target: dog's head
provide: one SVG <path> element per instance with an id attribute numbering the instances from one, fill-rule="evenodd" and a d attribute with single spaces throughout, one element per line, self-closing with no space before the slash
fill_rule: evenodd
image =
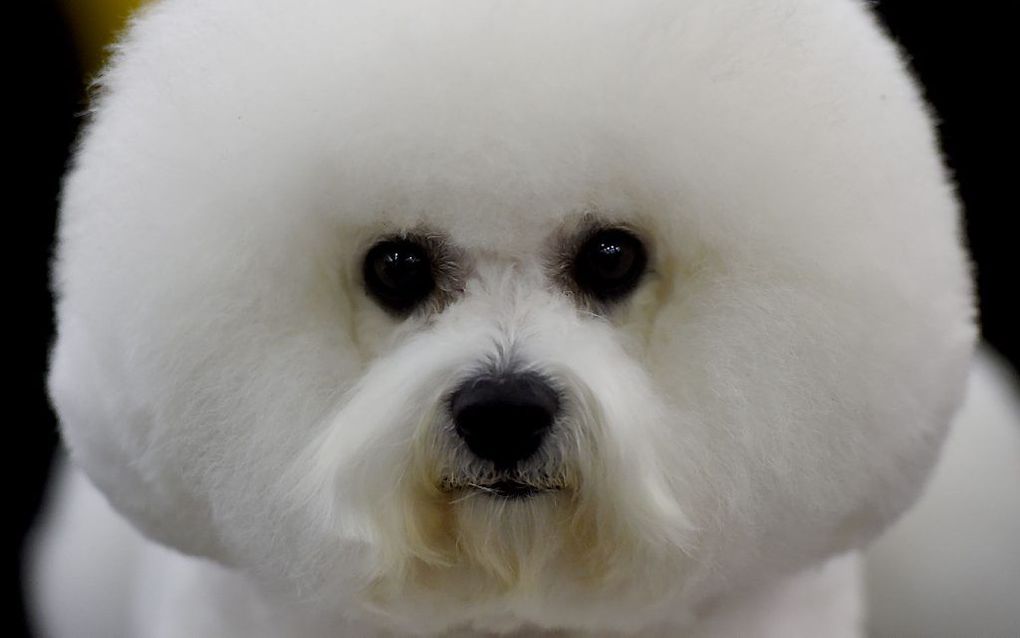
<path id="1" fill-rule="evenodd" d="M 267 2 L 169 0 L 146 11 L 122 44 L 66 184 L 56 281 L 61 303 L 51 386 L 71 453 L 118 509 L 149 535 L 184 551 L 214 558 L 317 605 L 356 604 L 420 632 L 467 622 L 494 629 L 530 622 L 548 626 L 627 627 L 700 604 L 729 588 L 786 573 L 867 541 L 916 496 L 958 401 L 974 334 L 968 277 L 954 202 L 922 103 L 894 50 L 858 2 L 546 2 Z"/>

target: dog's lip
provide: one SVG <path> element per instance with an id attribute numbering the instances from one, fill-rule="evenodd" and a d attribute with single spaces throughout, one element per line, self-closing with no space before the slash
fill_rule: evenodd
<path id="1" fill-rule="evenodd" d="M 492 496 L 510 500 L 529 498 L 539 493 L 544 492 L 552 491 L 557 488 L 540 486 L 513 480 L 504 480 L 486 485 L 475 485 L 474 488 L 484 493 Z"/>
<path id="2" fill-rule="evenodd" d="M 444 489 L 448 491 L 459 490 L 469 490 L 476 491 L 495 498 L 510 500 L 526 499 L 539 494 L 553 492 L 563 489 L 561 485 L 551 484 L 538 484 L 512 479 L 503 479 L 490 482 L 463 481 L 459 482 L 448 480 L 443 482 Z"/>

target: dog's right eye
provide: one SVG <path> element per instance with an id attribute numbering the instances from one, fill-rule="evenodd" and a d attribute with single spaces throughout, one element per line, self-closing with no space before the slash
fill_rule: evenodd
<path id="1" fill-rule="evenodd" d="M 373 246 L 366 255 L 363 266 L 363 276 L 367 292 L 386 309 L 399 314 L 407 314 L 429 296 L 435 288 L 432 260 L 426 250 L 421 244 L 409 239 L 396 239 L 383 241 Z"/>
<path id="2" fill-rule="evenodd" d="M 645 270 L 648 258 L 646 250 L 640 239 L 629 231 L 621 228 L 606 228 L 593 233 L 583 244 L 577 254 L 573 266 L 573 274 L 575 281 L 580 288 L 600 301 L 611 301 L 623 297 L 635 288 Z"/>

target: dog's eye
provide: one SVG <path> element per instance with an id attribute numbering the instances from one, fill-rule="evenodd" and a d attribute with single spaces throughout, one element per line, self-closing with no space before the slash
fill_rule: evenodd
<path id="1" fill-rule="evenodd" d="M 600 301 L 610 301 L 624 296 L 636 286 L 647 264 L 647 253 L 641 241 L 629 231 L 616 228 L 598 230 L 584 242 L 575 258 L 573 265 L 573 276 L 579 287 Z"/>
<path id="2" fill-rule="evenodd" d="M 368 293 L 387 309 L 397 313 L 407 313 L 428 297 L 435 287 L 432 262 L 426 249 L 417 242 L 408 239 L 385 240 L 372 247 L 366 256 L 363 266 L 363 276 Z"/>

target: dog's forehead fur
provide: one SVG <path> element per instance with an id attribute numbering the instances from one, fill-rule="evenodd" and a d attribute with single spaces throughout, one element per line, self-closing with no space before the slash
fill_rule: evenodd
<path id="1" fill-rule="evenodd" d="M 188 177 L 197 171 L 218 176 L 201 197 L 248 198 L 253 208 L 286 207 L 290 214 L 330 211 L 360 227 L 387 219 L 404 226 L 426 217 L 441 226 L 458 226 L 466 242 L 534 245 L 540 232 L 585 204 L 613 208 L 621 215 L 648 208 L 677 227 L 678 239 L 708 232 L 747 247 L 777 235 L 791 247 L 825 243 L 827 252 L 865 232 L 867 241 L 902 242 L 907 238 L 869 230 L 859 219 L 888 225 L 889 213 L 862 195 L 874 192 L 875 182 L 917 179 L 920 171 L 939 176 L 941 169 L 933 152 L 902 161 L 905 150 L 933 144 L 925 119 L 902 116 L 918 109 L 918 94 L 857 3 L 783 2 L 689 2 L 628 5 L 613 3 L 297 3 L 283 10 L 258 1 L 237 10 L 231 2 L 159 4 L 139 27 L 128 57 L 108 74 L 105 83 L 120 94 L 119 106 L 136 112 L 117 116 L 142 121 L 135 153 L 158 156 Z M 940 205 L 922 207 L 928 224 L 953 224 L 955 217 L 944 192 L 933 192 Z M 768 230 L 792 217 L 812 240 Z M 285 54 L 264 44 L 298 32 Z M 142 171 L 157 167 L 138 156 L 132 164 Z M 208 152 L 195 158 L 192 142 Z M 896 122 L 893 139 L 885 122 Z M 818 27 L 843 24 L 837 32 Z"/>
<path id="2" fill-rule="evenodd" d="M 583 409 L 573 425 L 595 438 L 603 476 L 583 476 L 629 517 L 620 542 L 690 559 L 671 594 L 703 598 L 728 580 L 793 569 L 867 539 L 908 503 L 920 485 L 960 395 L 973 335 L 970 287 L 954 201 L 918 91 L 861 2 L 848 1 L 364 1 L 165 0 L 146 9 L 121 43 L 66 184 L 56 279 L 61 298 L 51 388 L 73 455 L 115 505 L 147 533 L 177 547 L 248 568 L 257 576 L 321 588 L 354 570 L 361 586 L 382 568 L 357 562 L 362 558 L 447 551 L 422 520 L 466 521 L 430 510 L 405 528 L 371 518 L 361 503 L 393 503 L 393 521 L 425 507 L 398 489 L 440 401 L 457 376 L 502 352 L 564 379 Z M 374 240 L 400 233 L 426 233 L 447 244 L 463 268 L 463 279 L 447 306 L 402 320 L 384 313 L 362 288 L 360 262 Z M 632 298 L 599 317 L 548 276 L 547 264 L 587 227 L 598 224 L 630 227 L 650 245 L 650 272 Z M 586 589 L 560 573 L 554 583 L 532 574 L 548 601 L 517 602 L 521 618 L 584 625 Z M 441 589 L 423 591 L 398 616 L 432 604 L 445 623 L 471 620 Z M 601 622 L 634 599 L 606 592 Z M 319 472 L 315 495 L 301 500 L 301 476 L 310 467 Z M 582 515 L 571 548 L 593 539 Z M 390 539 L 396 529 L 418 529 L 419 538 Z"/>

